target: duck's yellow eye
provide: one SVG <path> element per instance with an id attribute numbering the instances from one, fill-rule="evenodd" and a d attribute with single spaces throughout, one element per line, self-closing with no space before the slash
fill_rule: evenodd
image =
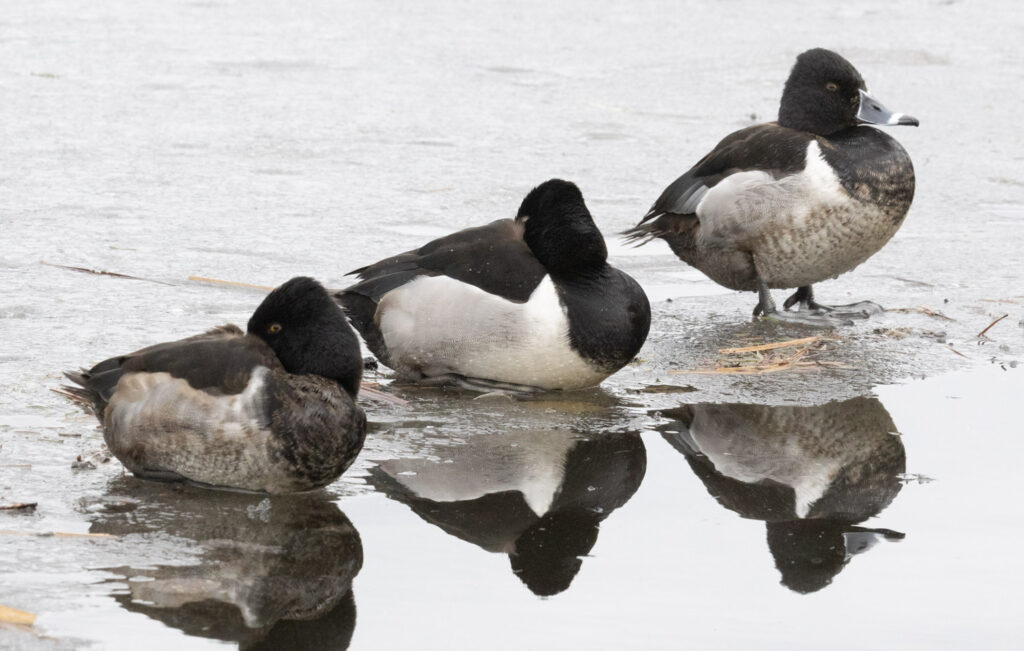
<path id="1" fill-rule="evenodd" d="M 268 334 L 277 334 L 282 331 L 282 326 L 278 323 L 272 323 L 268 328 Z"/>
<path id="2" fill-rule="evenodd" d="M 829 91 L 834 92 L 838 90 L 839 88 L 838 84 L 834 82 L 827 82 L 825 86 L 825 88 Z"/>

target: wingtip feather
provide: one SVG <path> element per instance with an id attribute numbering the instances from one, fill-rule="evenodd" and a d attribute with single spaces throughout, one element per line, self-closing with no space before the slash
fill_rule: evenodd
<path id="1" fill-rule="evenodd" d="M 64 371 L 63 376 L 67 379 L 83 388 L 86 386 L 87 379 L 89 375 L 88 371 L 85 369 L 80 369 L 76 371 Z"/>

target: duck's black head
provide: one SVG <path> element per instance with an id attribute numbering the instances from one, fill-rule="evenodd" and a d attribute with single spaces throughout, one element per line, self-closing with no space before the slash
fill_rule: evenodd
<path id="1" fill-rule="evenodd" d="M 288 372 L 294 374 L 313 374 L 336 380 L 353 398 L 358 391 L 362 372 L 359 344 L 341 309 L 331 298 L 322 285 L 312 278 L 297 277 L 288 281 L 269 294 L 255 311 L 247 326 L 248 333 L 265 341 L 274 351 Z"/>
<path id="2" fill-rule="evenodd" d="M 864 80 L 854 66 L 841 56 L 829 50 L 819 48 L 806 51 L 798 56 L 784 87 L 779 112 L 779 125 L 826 136 L 858 123 L 857 116 L 860 103 L 860 91 L 866 88 Z"/>
<path id="3" fill-rule="evenodd" d="M 911 116 L 890 111 L 867 92 L 864 80 L 852 64 L 836 53 L 826 49 L 816 48 L 799 55 L 787 81 L 781 99 L 778 123 L 783 126 L 825 136 L 861 124 L 918 126 L 919 121 Z"/>
<path id="4" fill-rule="evenodd" d="M 522 224 L 524 229 L 524 240 L 538 260 L 552 273 L 574 273 L 602 267 L 607 260 L 607 250 L 603 237 L 594 222 L 577 186 L 564 180 L 552 179 L 534 188 L 523 200 L 516 217 L 516 222 Z"/>

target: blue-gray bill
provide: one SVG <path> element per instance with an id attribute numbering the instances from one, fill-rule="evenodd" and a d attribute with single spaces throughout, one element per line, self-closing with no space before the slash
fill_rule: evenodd
<path id="1" fill-rule="evenodd" d="M 856 119 L 862 123 L 886 126 L 919 126 L 918 119 L 903 113 L 894 113 L 864 90 L 860 90 L 860 104 Z"/>

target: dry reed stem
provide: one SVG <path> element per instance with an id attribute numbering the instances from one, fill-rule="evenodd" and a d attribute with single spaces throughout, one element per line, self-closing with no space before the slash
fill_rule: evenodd
<path id="1" fill-rule="evenodd" d="M 153 283 L 170 286 L 174 286 L 174 284 L 163 281 L 145 278 L 124 274 L 102 270 L 51 263 L 44 261 L 40 261 L 41 265 L 82 273 L 107 276 L 125 279 L 129 279 Z"/>
<path id="2" fill-rule="evenodd" d="M 956 354 L 962 357 L 967 358 L 968 358 L 968 356 L 952 347 L 951 345 L 947 345 L 947 349 Z"/>
<path id="3" fill-rule="evenodd" d="M 903 313 L 909 313 L 914 312 L 924 314 L 928 316 L 937 318 L 948 321 L 955 322 L 956 320 L 942 313 L 923 306 L 917 306 L 919 307 L 905 308 L 889 308 L 885 309 L 885 312 Z"/>
<path id="4" fill-rule="evenodd" d="M 365 383 L 360 387 L 359 394 L 359 401 L 367 398 L 402 406 L 409 405 L 406 400 L 399 398 L 379 389 L 380 384 L 372 383 Z"/>
<path id="5" fill-rule="evenodd" d="M 267 291 L 273 291 L 274 287 L 259 285 L 236 281 L 231 281 L 190 275 L 187 280 L 214 284 L 218 284 Z"/>
<path id="6" fill-rule="evenodd" d="M 11 608 L 6 606 L 0 605 L 0 622 L 19 625 L 32 626 L 35 621 L 37 616 L 31 613 Z"/>
<path id="7" fill-rule="evenodd" d="M 981 338 L 995 325 L 1001 321 L 1009 316 L 1009 314 L 1004 314 L 993 321 L 979 333 L 978 332 L 977 338 Z"/>
<path id="8" fill-rule="evenodd" d="M 800 339 L 751 346 L 740 348 L 722 348 L 718 352 L 725 355 L 732 354 L 755 353 L 754 357 L 733 361 L 718 360 L 714 368 L 701 368 L 690 370 L 669 370 L 668 374 L 759 374 L 772 373 L 785 370 L 806 370 L 825 367 L 840 368 L 851 368 L 839 362 L 828 362 L 813 360 L 803 361 L 804 357 L 813 352 L 816 345 L 837 340 L 814 336 Z M 763 352 L 795 347 L 800 345 L 800 348 L 785 356 L 763 356 Z"/>
<path id="9" fill-rule="evenodd" d="M 719 354 L 733 354 L 773 350 L 781 348 L 810 344 L 820 341 L 838 341 L 835 339 L 826 339 L 815 336 L 779 342 L 735 348 L 725 348 L 717 350 Z"/>
<path id="10" fill-rule="evenodd" d="M 117 537 L 111 534 L 99 533 L 85 533 L 59 532 L 27 532 L 8 530 L 0 530 L 0 535 L 33 536 L 52 536 L 62 538 L 82 538 L 105 539 L 116 539 Z"/>

